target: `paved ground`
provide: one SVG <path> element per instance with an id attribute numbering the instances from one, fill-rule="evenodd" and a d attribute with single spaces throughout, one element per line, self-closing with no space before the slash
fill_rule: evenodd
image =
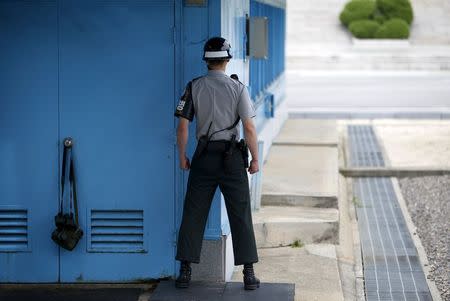
<path id="1" fill-rule="evenodd" d="M 415 14 L 415 20 L 412 27 L 411 36 L 411 42 L 414 44 L 420 44 L 435 45 L 450 44 L 450 2 L 445 0 L 411 0 Z"/>
<path id="2" fill-rule="evenodd" d="M 339 274 L 334 245 L 329 245 L 317 246 L 310 247 L 294 248 L 290 247 L 259 249 L 259 255 L 260 259 L 259 263 L 255 265 L 255 271 L 264 281 L 275 282 L 292 282 L 294 279 L 296 283 L 295 292 L 295 301 L 313 301 L 317 300 L 330 301 L 338 301 L 343 300 Z M 242 281 L 241 271 L 237 270 L 233 276 L 233 280 Z"/>
<path id="3" fill-rule="evenodd" d="M 437 121 L 427 120 L 425 121 L 380 121 L 374 122 L 376 130 L 383 144 L 391 166 L 398 167 L 442 167 L 450 168 L 450 121 Z"/>
<path id="4" fill-rule="evenodd" d="M 340 24 L 338 16 L 342 8 L 347 0 L 323 0 L 319 1 L 309 0 L 288 0 L 287 5 L 287 48 L 288 56 L 293 52 L 306 46 L 326 44 L 333 45 L 349 45 L 351 42 L 350 37 L 346 30 Z"/>
<path id="5" fill-rule="evenodd" d="M 425 113 L 433 109 L 439 110 L 443 107 L 450 107 L 450 72 L 372 72 L 368 73 L 354 72 L 321 72 L 287 71 L 287 79 L 286 92 L 290 111 L 300 110 L 313 107 L 318 108 L 340 109 L 349 111 L 367 107 L 386 109 L 398 107 L 414 112 L 414 110 Z"/>

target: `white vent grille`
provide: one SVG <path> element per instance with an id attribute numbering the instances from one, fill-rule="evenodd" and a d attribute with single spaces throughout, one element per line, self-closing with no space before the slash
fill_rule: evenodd
<path id="1" fill-rule="evenodd" d="M 27 251 L 29 247 L 28 230 L 28 213 L 26 209 L 10 209 L 0 208 L 0 251 Z"/>
<path id="2" fill-rule="evenodd" d="M 143 210 L 98 210 L 92 209 L 90 212 L 90 224 L 88 236 L 88 251 L 97 252 L 145 252 L 144 217 Z"/>

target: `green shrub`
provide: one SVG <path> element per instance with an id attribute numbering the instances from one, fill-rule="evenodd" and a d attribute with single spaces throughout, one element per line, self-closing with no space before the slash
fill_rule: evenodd
<path id="1" fill-rule="evenodd" d="M 377 8 L 374 13 L 372 17 L 372 19 L 380 24 L 382 24 L 389 19 Z"/>
<path id="2" fill-rule="evenodd" d="M 373 0 L 352 0 L 346 4 L 343 10 L 340 15 L 340 19 L 341 23 L 347 26 L 352 22 L 358 20 L 368 19 L 372 16 L 375 11 L 376 7 L 376 2 Z"/>
<path id="3" fill-rule="evenodd" d="M 413 11 L 412 6 L 409 0 L 376 0 L 377 6 L 381 13 L 386 16 L 390 19 L 397 18 L 403 19 L 405 21 L 409 24 L 411 24 L 413 19 Z"/>
<path id="4" fill-rule="evenodd" d="M 350 22 L 349 29 L 353 36 L 362 39 L 366 39 L 373 38 L 375 33 L 380 28 L 380 24 L 378 22 L 371 20 L 358 20 L 351 23 Z"/>
<path id="5" fill-rule="evenodd" d="M 374 38 L 381 39 L 406 39 L 408 38 L 410 33 L 409 29 L 409 25 L 403 20 L 398 18 L 394 18 L 385 22 L 385 23 L 381 25 L 374 35 Z"/>

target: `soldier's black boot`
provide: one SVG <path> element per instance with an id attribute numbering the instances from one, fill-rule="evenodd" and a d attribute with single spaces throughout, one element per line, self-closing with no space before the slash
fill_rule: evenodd
<path id="1" fill-rule="evenodd" d="M 180 267 L 180 273 L 178 277 L 175 282 L 175 286 L 178 288 L 188 288 L 190 283 L 191 277 L 191 271 L 190 262 L 186 261 L 182 261 Z"/>
<path id="2" fill-rule="evenodd" d="M 260 286 L 260 281 L 259 279 L 255 277 L 255 275 L 252 262 L 249 264 L 244 264 L 243 274 L 244 274 L 243 278 L 244 282 L 244 286 L 245 290 L 254 290 Z"/>

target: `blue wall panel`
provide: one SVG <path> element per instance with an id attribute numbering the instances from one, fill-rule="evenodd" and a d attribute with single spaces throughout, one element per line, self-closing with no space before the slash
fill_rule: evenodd
<path id="1" fill-rule="evenodd" d="M 259 16 L 268 18 L 269 41 L 268 50 L 268 59 L 256 59 L 252 58 L 250 61 L 250 82 L 251 96 L 254 100 L 280 75 L 284 72 L 285 66 L 285 9 L 280 8 L 261 3 L 254 0 L 251 0 L 250 5 L 250 16 Z"/>

